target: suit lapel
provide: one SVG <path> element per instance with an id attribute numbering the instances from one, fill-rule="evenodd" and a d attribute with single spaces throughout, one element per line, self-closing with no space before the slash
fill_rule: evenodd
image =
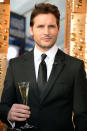
<path id="1" fill-rule="evenodd" d="M 63 69 L 65 64 L 64 61 L 65 57 L 63 52 L 59 49 L 58 48 L 57 54 L 56 54 L 53 66 L 49 79 L 45 88 L 44 89 L 44 90 L 41 95 L 41 102 L 40 100 L 41 104 L 44 99 L 45 99 L 49 92 L 53 87 L 52 85 L 55 83 L 56 78 L 58 78 L 60 74 Z"/>

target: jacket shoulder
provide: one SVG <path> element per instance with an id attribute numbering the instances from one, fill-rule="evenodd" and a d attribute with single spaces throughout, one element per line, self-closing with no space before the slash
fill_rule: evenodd
<path id="1" fill-rule="evenodd" d="M 68 62 L 75 63 L 79 63 L 77 64 L 81 63 L 84 63 L 84 61 L 78 58 L 76 58 L 65 53 L 64 52 L 65 56 L 65 60 Z"/>
<path id="2" fill-rule="evenodd" d="M 30 59 L 33 55 L 33 50 L 31 51 L 29 51 L 25 53 L 21 56 L 20 56 L 10 59 L 9 63 L 15 63 L 16 62 L 17 63 L 22 62 L 26 59 Z"/>

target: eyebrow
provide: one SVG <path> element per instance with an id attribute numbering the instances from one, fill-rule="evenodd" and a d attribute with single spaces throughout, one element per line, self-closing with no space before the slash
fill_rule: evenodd
<path id="1" fill-rule="evenodd" d="M 37 27 L 44 27 L 46 25 L 43 24 L 39 24 L 41 25 L 37 25 Z M 55 27 L 57 26 L 53 24 L 49 24 L 48 27 Z"/>

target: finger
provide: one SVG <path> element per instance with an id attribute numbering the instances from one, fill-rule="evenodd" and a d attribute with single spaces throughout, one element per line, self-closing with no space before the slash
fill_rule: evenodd
<path id="1" fill-rule="evenodd" d="M 25 107 L 25 106 L 22 106 L 22 109 L 21 106 L 19 106 L 17 105 L 17 107 L 15 105 L 11 108 L 11 112 L 15 113 L 13 112 L 24 113 L 24 114 L 29 114 L 30 113 L 29 108 Z M 15 107 L 16 107 L 16 108 Z"/>
<path id="2" fill-rule="evenodd" d="M 25 109 L 29 110 L 31 108 L 29 106 L 21 104 L 14 104 L 13 107 L 17 109 L 18 108 Z"/>
<path id="3" fill-rule="evenodd" d="M 13 112 L 24 114 L 25 114 L 29 115 L 30 113 L 30 111 L 25 109 L 15 109 Z"/>
<path id="4" fill-rule="evenodd" d="M 29 115 L 20 113 L 15 112 L 11 112 L 10 114 L 10 118 L 12 119 L 8 119 L 14 122 L 15 121 L 23 121 L 30 117 L 30 113 Z"/>
<path id="5" fill-rule="evenodd" d="M 30 116 L 30 114 L 26 114 L 20 113 L 15 112 L 13 116 L 13 117 L 24 118 L 29 118 Z"/>
<path id="6" fill-rule="evenodd" d="M 27 118 L 16 117 L 16 115 L 13 119 L 14 123 L 16 121 L 25 121 Z"/>

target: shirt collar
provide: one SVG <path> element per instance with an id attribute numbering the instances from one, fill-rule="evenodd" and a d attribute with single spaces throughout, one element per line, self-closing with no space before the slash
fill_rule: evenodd
<path id="1" fill-rule="evenodd" d="M 58 48 L 56 44 L 54 46 L 44 53 L 48 56 L 47 57 L 47 58 L 54 59 L 55 55 L 56 55 Z M 39 50 L 38 49 L 35 45 L 34 52 L 34 57 L 36 61 L 39 61 L 41 58 L 41 54 L 43 54 L 43 52 L 42 52 Z"/>
<path id="2" fill-rule="evenodd" d="M 52 60 L 52 58 L 53 60 L 58 50 L 58 48 L 56 44 L 46 52 L 46 54 L 48 57 L 49 58 Z"/>

